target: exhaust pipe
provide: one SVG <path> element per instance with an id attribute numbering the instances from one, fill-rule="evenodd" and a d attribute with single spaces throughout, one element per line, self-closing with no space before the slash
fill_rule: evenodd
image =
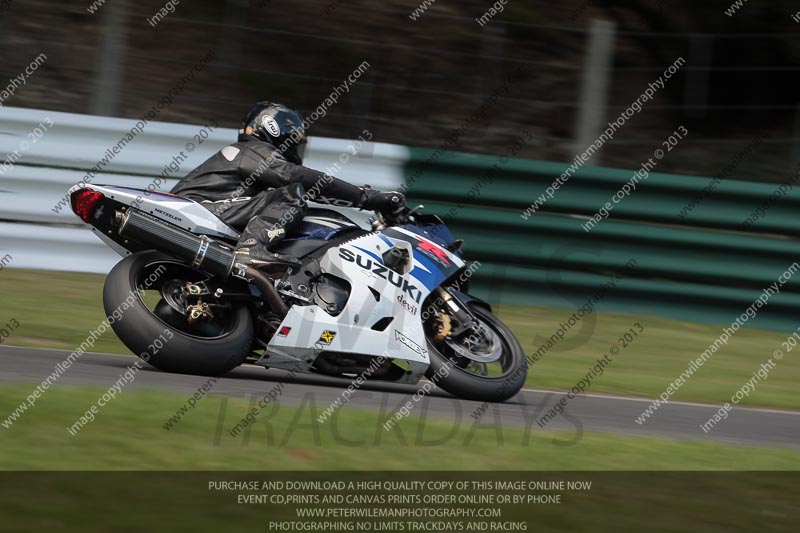
<path id="1" fill-rule="evenodd" d="M 126 238 L 137 241 L 174 256 L 185 261 L 193 267 L 218 277 L 227 278 L 230 274 L 234 260 L 234 255 L 232 251 L 211 240 L 206 236 L 197 236 L 189 232 L 163 222 L 147 214 L 138 211 L 130 210 L 123 217 L 119 230 L 119 234 Z"/>
<path id="2" fill-rule="evenodd" d="M 271 309 L 281 317 L 287 316 L 288 309 L 270 279 L 258 270 L 235 263 L 235 254 L 230 250 L 204 236 L 198 236 L 139 211 L 131 210 L 123 215 L 118 232 L 121 236 L 147 245 L 183 260 L 195 268 L 217 277 L 225 279 L 233 275 L 255 285 L 260 291 L 264 300 Z M 231 273 L 236 265 L 236 274 Z"/>

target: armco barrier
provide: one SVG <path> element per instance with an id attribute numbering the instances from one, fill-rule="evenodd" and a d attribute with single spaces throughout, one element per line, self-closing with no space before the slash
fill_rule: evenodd
<path id="1" fill-rule="evenodd" d="M 67 190 L 84 176 L 138 121 L 132 120 L 62 113 L 40 110 L 3 107 L 0 111 L 0 162 L 18 150 L 18 160 L 0 175 L 0 252 L 14 256 L 13 267 L 106 273 L 120 258 L 85 228 L 66 205 L 54 209 L 64 198 Z M 146 188 L 174 158 L 182 153 L 185 159 L 160 190 L 169 191 L 177 180 L 227 144 L 235 142 L 237 134 L 234 129 L 216 128 L 201 145 L 194 137 L 208 124 L 188 125 L 152 122 L 105 165 L 91 182 Z M 409 157 L 409 149 L 380 143 L 365 143 L 354 158 L 350 140 L 310 137 L 307 165 L 323 170 L 331 167 L 341 158 L 339 176 L 358 184 L 369 184 L 376 188 L 394 189 L 401 184 L 404 165 Z M 46 118 L 55 124 L 35 143 L 26 150 L 20 150 L 22 141 Z M 194 150 L 190 151 L 186 143 L 194 143 Z"/>
<path id="2" fill-rule="evenodd" d="M 764 217 L 745 233 L 737 227 L 778 188 L 774 185 L 725 180 L 683 220 L 677 215 L 711 180 L 707 178 L 653 173 L 614 209 L 612 217 L 586 232 L 580 226 L 632 176 L 632 171 L 593 167 L 582 167 L 538 212 L 525 219 L 520 215 L 568 166 L 560 163 L 500 159 L 495 157 L 452 153 L 439 157 L 435 164 L 425 164 L 432 151 L 372 143 L 342 168 L 340 178 L 393 190 L 422 166 L 423 170 L 409 192 L 409 200 L 424 203 L 427 211 L 443 214 L 457 237 L 465 239 L 467 256 L 483 263 L 474 276 L 476 290 L 496 303 L 578 308 L 632 258 L 637 266 L 604 296 L 599 309 L 631 313 L 647 313 L 727 325 L 800 256 L 799 192 L 796 187 L 772 206 Z M 107 272 L 119 258 L 86 230 L 66 208 L 57 213 L 52 210 L 70 186 L 79 180 L 136 121 L 4 107 L 0 112 L 0 157 L 4 160 L 45 116 L 56 124 L 40 141 L 27 150 L 13 169 L 0 176 L 0 256 L 13 255 L 11 267 Z M 146 187 L 204 126 L 154 122 L 106 166 L 94 182 Z M 795 329 L 800 305 L 800 279 L 792 279 L 749 324 L 770 329 Z M 188 158 L 167 186 L 235 138 L 235 130 L 217 128 Z M 329 168 L 350 145 L 350 140 L 311 138 L 308 165 L 320 169 Z"/>
<path id="3" fill-rule="evenodd" d="M 632 258 L 638 262 L 632 272 L 605 296 L 599 308 L 612 311 L 654 314 L 727 325 L 745 310 L 759 294 L 800 257 L 800 184 L 773 205 L 747 233 L 735 229 L 777 189 L 777 185 L 725 180 L 683 220 L 677 215 L 712 179 L 653 173 L 629 196 L 616 205 L 611 218 L 601 222 L 587 233 L 581 226 L 633 175 L 632 171 L 593 167 L 582 168 L 547 201 L 541 210 L 525 219 L 522 214 L 566 168 L 566 164 L 511 159 L 504 164 L 496 157 L 451 153 L 439 158 L 434 166 L 425 163 L 433 152 L 413 149 L 406 176 L 424 170 L 409 192 L 410 203 L 423 203 L 428 211 L 442 215 L 459 238 L 465 239 L 464 251 L 483 265 L 476 273 L 474 286 L 486 297 L 504 303 L 578 308 Z M 800 271 L 750 324 L 773 329 L 793 329 L 800 324 Z"/>

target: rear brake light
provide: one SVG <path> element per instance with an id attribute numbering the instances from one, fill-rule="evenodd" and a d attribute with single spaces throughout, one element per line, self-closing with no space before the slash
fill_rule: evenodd
<path id="1" fill-rule="evenodd" d="M 86 223 L 91 223 L 91 218 L 98 203 L 104 198 L 103 194 L 94 191 L 90 189 L 82 189 L 71 194 L 71 203 L 73 211 Z"/>

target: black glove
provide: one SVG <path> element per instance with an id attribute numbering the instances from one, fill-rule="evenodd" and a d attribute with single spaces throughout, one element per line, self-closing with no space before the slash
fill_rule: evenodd
<path id="1" fill-rule="evenodd" d="M 364 188 L 362 191 L 364 196 L 360 206 L 361 208 L 378 212 L 386 216 L 391 217 L 397 216 L 406 209 L 404 194 L 395 191 L 385 192 Z"/>

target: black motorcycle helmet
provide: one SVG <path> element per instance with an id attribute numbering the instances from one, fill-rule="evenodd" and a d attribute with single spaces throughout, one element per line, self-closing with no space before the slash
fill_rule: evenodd
<path id="1" fill-rule="evenodd" d="M 277 148 L 290 162 L 300 165 L 303 163 L 307 141 L 303 115 L 298 112 L 281 104 L 270 102 L 258 102 L 245 116 L 238 133 L 240 142 L 256 139 L 266 142 Z"/>

